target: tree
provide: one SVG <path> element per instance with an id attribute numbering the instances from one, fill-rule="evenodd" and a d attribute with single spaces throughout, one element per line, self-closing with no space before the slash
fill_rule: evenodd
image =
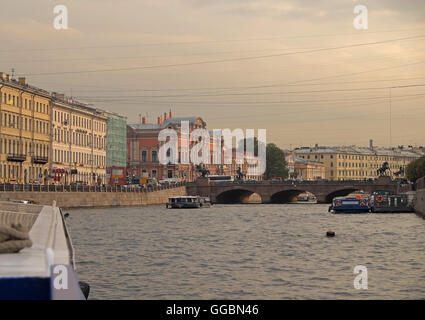
<path id="1" fill-rule="evenodd" d="M 425 176 L 425 156 L 422 157 L 417 159 L 409 163 L 406 168 L 406 176 L 408 180 L 414 182 L 418 179 L 424 176 Z"/>
<path id="2" fill-rule="evenodd" d="M 288 174 L 288 170 L 286 166 L 285 156 L 283 151 L 274 144 L 269 142 L 266 147 L 266 170 L 265 175 L 267 180 L 273 177 L 280 177 L 283 179 L 287 178 Z"/>
<path id="3" fill-rule="evenodd" d="M 247 142 L 248 141 L 253 140 L 254 142 L 254 156 L 258 156 L 258 144 L 259 142 L 257 137 L 252 137 L 254 138 L 244 138 L 244 139 L 239 141 L 239 145 L 240 147 L 243 142 L 244 150 L 247 151 L 247 146 L 246 148 Z"/>

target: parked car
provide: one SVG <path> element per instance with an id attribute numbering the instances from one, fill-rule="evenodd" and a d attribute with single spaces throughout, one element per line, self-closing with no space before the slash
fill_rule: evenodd
<path id="1" fill-rule="evenodd" d="M 157 181 L 160 183 L 158 184 L 165 185 L 171 185 L 176 184 L 182 181 L 181 180 L 180 178 L 166 178 L 168 179 L 164 179 Z"/>
<path id="2" fill-rule="evenodd" d="M 85 182 L 81 181 L 77 181 L 73 182 L 69 185 L 78 187 L 82 186 L 86 186 L 87 184 Z"/>
<path id="3" fill-rule="evenodd" d="M 123 188 L 128 189 L 141 189 L 142 187 L 142 185 L 136 184 L 130 184 L 128 185 L 124 185 Z"/>
<path id="4" fill-rule="evenodd" d="M 149 188 L 154 187 L 156 187 L 160 185 L 160 182 L 159 184 L 156 178 L 148 178 L 148 180 L 146 184 L 144 185 Z"/>
<path id="5" fill-rule="evenodd" d="M 273 177 L 269 180 L 272 181 L 277 181 L 282 182 L 282 177 Z"/>

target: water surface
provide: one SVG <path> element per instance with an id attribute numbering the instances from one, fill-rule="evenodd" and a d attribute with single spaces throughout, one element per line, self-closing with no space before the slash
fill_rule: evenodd
<path id="1" fill-rule="evenodd" d="M 425 299 L 425 221 L 414 214 L 357 214 L 335 215 L 327 212 L 328 205 L 300 204 L 277 204 L 273 205 L 216 205 L 212 208 L 172 210 L 159 206 L 68 210 L 71 214 L 67 220 L 76 252 L 77 271 L 80 279 L 88 282 L 91 286 L 90 299 Z M 365 265 L 368 270 L 368 290 L 354 290 L 353 282 L 355 275 L 352 271 L 356 265 Z M 335 238 L 328 238 L 324 235 L 329 228 L 337 233 Z"/>

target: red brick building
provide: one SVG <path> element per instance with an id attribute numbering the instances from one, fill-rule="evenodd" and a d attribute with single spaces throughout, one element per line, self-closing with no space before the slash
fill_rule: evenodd
<path id="1" fill-rule="evenodd" d="M 189 133 L 198 128 L 206 128 L 206 123 L 199 117 L 173 117 L 171 112 L 157 118 L 157 123 L 146 123 L 146 119 L 142 118 L 141 124 L 129 124 L 127 127 L 127 171 L 129 175 L 140 177 L 146 176 L 158 178 L 158 180 L 170 178 L 179 178 L 184 181 L 192 181 L 199 176 L 195 165 L 191 164 L 171 164 L 163 165 L 159 163 L 159 155 L 160 141 L 158 141 L 158 136 L 161 130 L 169 128 L 175 130 L 178 134 L 179 157 L 182 145 L 181 132 L 181 121 L 189 121 Z M 195 142 L 190 142 L 189 148 Z"/>
<path id="2" fill-rule="evenodd" d="M 127 124 L 127 173 L 129 176 L 142 177 L 154 177 L 159 180 L 171 178 L 178 178 L 184 181 L 191 182 L 201 175 L 193 163 L 183 164 L 181 151 L 184 146 L 185 141 L 182 137 L 181 126 L 183 121 L 189 122 L 189 135 L 196 129 L 206 129 L 206 122 L 199 117 L 173 117 L 171 112 L 157 118 L 157 123 L 147 123 L 145 118 L 141 118 L 141 124 Z M 220 138 L 220 164 L 214 157 L 214 141 L 213 132 L 209 131 L 210 141 L 209 147 L 210 151 L 210 164 L 206 164 L 205 168 L 210 171 L 210 175 L 227 175 L 236 176 L 236 171 L 240 167 L 243 172 L 247 174 L 248 165 L 246 161 L 247 155 L 243 156 L 245 162 L 241 164 L 236 164 L 236 150 L 232 148 L 232 164 L 224 164 L 224 152 L 225 148 L 223 138 Z M 162 143 L 158 139 L 160 131 L 167 128 L 175 130 L 178 135 L 178 149 L 179 163 L 163 165 L 159 162 L 159 151 Z M 189 141 L 189 153 L 194 144 L 198 142 Z M 261 179 L 261 176 L 256 176 L 255 179 Z M 247 175 L 246 178 L 254 178 Z M 189 159 L 188 154 L 185 159 Z"/>

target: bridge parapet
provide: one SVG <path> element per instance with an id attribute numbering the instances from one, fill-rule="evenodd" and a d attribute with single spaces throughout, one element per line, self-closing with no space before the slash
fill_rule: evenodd
<path id="1" fill-rule="evenodd" d="M 243 201 L 251 194 L 258 194 L 261 198 L 263 203 L 276 202 L 280 203 L 293 201 L 299 193 L 310 192 L 316 196 L 319 203 L 327 203 L 331 201 L 333 197 L 346 195 L 357 190 L 362 190 L 368 193 L 378 190 L 389 190 L 398 193 L 399 189 L 399 183 L 387 177 L 382 177 L 379 179 L 374 180 L 316 181 L 246 181 L 220 182 L 200 181 L 200 183 L 193 183 L 187 185 L 188 194 L 194 195 L 207 196 L 214 202 L 224 201 L 229 203 Z"/>

